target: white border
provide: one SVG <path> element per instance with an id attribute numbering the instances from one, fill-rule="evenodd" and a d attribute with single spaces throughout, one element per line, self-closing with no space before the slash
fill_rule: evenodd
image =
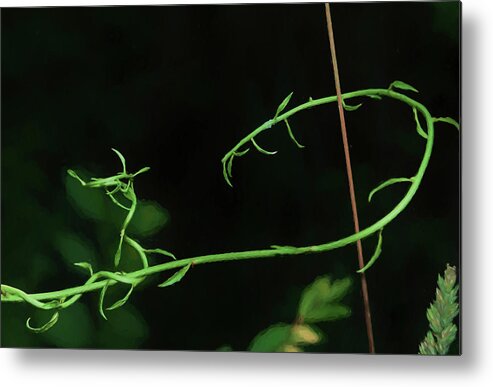
<path id="1" fill-rule="evenodd" d="M 481 386 L 489 384 L 493 378 L 491 354 L 493 350 L 493 304 L 490 296 L 493 279 L 493 254 L 491 244 L 493 193 L 492 173 L 493 159 L 493 129 L 490 117 L 492 96 L 487 90 L 492 87 L 493 70 L 492 51 L 493 33 L 492 2 L 485 0 L 464 0 L 463 5 L 463 108 L 462 116 L 463 144 L 463 339 L 463 356 L 452 358 L 426 358 L 414 356 L 386 356 L 287 354 L 209 353 L 193 352 L 80 351 L 68 350 L 22 350 L 0 349 L 0 376 L 2 385 L 61 386 L 81 386 L 108 384 L 122 386 L 139 386 L 187 384 L 205 386 L 294 386 L 301 387 L 358 385 L 383 387 L 408 386 Z M 160 4 L 169 3 L 161 1 L 0 1 L 0 6 L 18 6 Z M 196 1 L 180 1 L 181 4 L 201 3 Z M 226 3 L 243 3 L 235 0 Z"/>

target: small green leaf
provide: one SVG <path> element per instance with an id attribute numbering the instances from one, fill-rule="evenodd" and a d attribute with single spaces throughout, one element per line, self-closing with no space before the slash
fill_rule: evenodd
<path id="1" fill-rule="evenodd" d="M 351 309 L 345 305 L 339 304 L 328 304 L 318 308 L 309 310 L 303 317 L 304 321 L 308 323 L 315 323 L 320 322 L 331 321 L 349 317 L 351 314 Z"/>
<path id="2" fill-rule="evenodd" d="M 287 119 L 284 120 L 284 121 L 287 127 L 288 132 L 291 139 L 299 149 L 306 147 L 305 146 L 301 145 L 296 139 L 293 134 L 291 128 Z"/>
<path id="3" fill-rule="evenodd" d="M 164 255 L 170 257 L 175 260 L 177 260 L 176 259 L 175 255 L 168 251 L 158 248 L 154 249 L 145 249 L 145 252 L 149 253 L 153 254 L 152 253 Z"/>
<path id="4" fill-rule="evenodd" d="M 86 182 L 80 178 L 74 170 L 70 169 L 67 170 L 68 175 L 76 179 L 77 180 L 81 183 L 81 185 L 85 186 L 86 184 Z"/>
<path id="5" fill-rule="evenodd" d="M 279 323 L 272 326 L 264 330 L 257 335 L 252 341 L 249 347 L 249 351 L 254 352 L 280 352 L 283 346 L 289 343 L 291 336 L 291 332 L 292 326 L 288 324 L 283 323 Z"/>
<path id="6" fill-rule="evenodd" d="M 106 193 L 110 198 L 114 204 L 115 204 L 121 208 L 127 211 L 130 211 L 131 209 L 131 208 L 126 206 L 121 203 L 115 198 L 113 193 L 107 189 L 105 188 Z"/>
<path id="7" fill-rule="evenodd" d="M 336 308 L 335 312 L 331 311 L 331 307 L 335 305 L 346 295 L 350 288 L 352 282 L 350 278 L 347 278 L 331 282 L 329 276 L 321 276 L 305 288 L 301 296 L 301 299 L 298 310 L 298 316 L 304 319 L 308 316 L 313 319 L 321 319 L 325 318 L 329 319 L 333 319 L 332 315 L 338 315 L 340 308 Z"/>
<path id="8" fill-rule="evenodd" d="M 122 164 L 123 168 L 123 173 L 126 174 L 126 162 L 124 156 L 117 150 L 113 148 L 111 148 L 117 155 L 119 158 Z"/>
<path id="9" fill-rule="evenodd" d="M 256 149 L 261 153 L 268 155 L 274 155 L 278 152 L 276 151 L 271 151 L 273 152 L 267 151 L 262 148 L 255 142 L 254 138 L 251 139 L 251 140 Z"/>
<path id="10" fill-rule="evenodd" d="M 436 118 L 433 118 L 433 122 L 442 122 L 447 123 L 454 126 L 459 130 L 459 123 L 455 120 L 449 117 L 440 117 Z"/>
<path id="11" fill-rule="evenodd" d="M 107 320 L 107 318 L 104 312 L 104 298 L 109 285 L 108 286 L 109 282 L 108 280 L 105 285 L 102 289 L 100 293 L 99 302 L 99 312 L 104 319 Z"/>
<path id="12" fill-rule="evenodd" d="M 426 139 L 428 138 L 428 137 L 427 133 L 423 130 L 420 124 L 418 115 L 417 113 L 417 109 L 414 107 L 413 106 L 413 111 L 416 124 L 416 129 L 419 135 Z"/>
<path id="13" fill-rule="evenodd" d="M 109 307 L 105 309 L 107 310 L 113 310 L 118 308 L 124 305 L 128 300 L 133 291 L 134 287 L 132 284 L 129 290 L 125 296 L 121 299 L 117 301 L 112 305 Z"/>
<path id="14" fill-rule="evenodd" d="M 397 81 L 392 82 L 389 87 L 389 91 L 391 89 L 397 88 L 403 90 L 407 90 L 419 93 L 417 89 L 416 89 L 412 86 L 404 82 L 400 81 L 397 80 Z"/>
<path id="15" fill-rule="evenodd" d="M 246 154 L 249 150 L 249 148 L 247 148 L 243 151 L 236 151 L 235 150 L 234 155 L 240 157 Z"/>
<path id="16" fill-rule="evenodd" d="M 412 183 L 413 182 L 413 178 L 391 178 L 384 182 L 379 185 L 371 191 L 368 198 L 368 202 L 371 202 L 373 195 L 384 188 L 391 185 L 398 183 L 404 182 L 408 182 Z"/>
<path id="17" fill-rule="evenodd" d="M 358 273 L 363 273 L 374 264 L 379 257 L 382 251 L 382 234 L 383 230 L 382 228 L 379 232 L 377 245 L 373 255 L 366 265 L 361 269 L 356 272 Z"/>
<path id="18" fill-rule="evenodd" d="M 347 111 L 354 111 L 356 110 L 362 106 L 362 103 L 361 103 L 357 105 L 350 105 L 346 104 L 344 100 L 342 100 L 343 106 L 343 108 Z"/>
<path id="19" fill-rule="evenodd" d="M 293 92 L 291 92 L 282 102 L 277 109 L 274 119 L 283 111 L 288 104 L 293 94 Z"/>
<path id="20" fill-rule="evenodd" d="M 51 328 L 57 323 L 59 316 L 59 312 L 55 312 L 51 318 L 47 323 L 42 326 L 38 328 L 30 326 L 30 322 L 31 318 L 28 318 L 26 322 L 26 327 L 30 330 L 35 333 L 41 333 L 45 332 Z"/>
<path id="21" fill-rule="evenodd" d="M 349 277 L 336 280 L 331 284 L 330 291 L 326 297 L 326 302 L 335 303 L 340 301 L 349 291 L 352 285 L 352 279 Z"/>
<path id="22" fill-rule="evenodd" d="M 293 324 L 291 332 L 291 343 L 295 345 L 302 345 L 300 346 L 313 345 L 319 343 L 323 337 L 322 333 L 318 331 L 315 327 L 307 324 Z"/>
<path id="23" fill-rule="evenodd" d="M 369 94 L 371 95 L 367 95 L 367 97 L 378 100 L 382 100 L 382 97 L 379 95 L 373 94 Z"/>
<path id="24" fill-rule="evenodd" d="M 121 255 L 122 248 L 123 236 L 122 236 L 119 241 L 119 244 L 116 252 L 114 258 L 114 263 L 115 267 L 118 267 L 119 263 L 120 263 Z M 122 232 L 123 234 L 123 229 Z"/>
<path id="25" fill-rule="evenodd" d="M 191 266 L 191 263 L 190 263 L 184 267 L 174 274 L 164 282 L 157 286 L 162 287 L 166 287 L 174 284 L 180 281 L 185 275 Z"/>
<path id="26" fill-rule="evenodd" d="M 138 171 L 137 172 L 132 174 L 133 178 L 134 177 L 142 173 L 144 173 L 150 170 L 152 168 L 148 167 L 144 167 L 142 168 Z"/>
<path id="27" fill-rule="evenodd" d="M 227 170 L 226 163 L 227 165 L 227 159 L 223 159 L 222 161 L 223 167 L 223 176 L 227 184 L 231 187 L 233 187 L 233 186 L 230 180 L 228 175 Z"/>
<path id="28" fill-rule="evenodd" d="M 235 154 L 233 153 L 229 159 L 227 165 L 227 171 L 229 176 L 232 177 L 232 166 Z"/>
<path id="29" fill-rule="evenodd" d="M 90 263 L 86 262 L 77 262 L 73 264 L 76 266 L 81 267 L 89 271 L 91 277 L 94 273 L 93 272 L 92 265 Z"/>

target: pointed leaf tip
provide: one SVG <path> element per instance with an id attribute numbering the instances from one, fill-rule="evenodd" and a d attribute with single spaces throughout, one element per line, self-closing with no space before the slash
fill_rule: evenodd
<path id="1" fill-rule="evenodd" d="M 59 316 L 59 312 L 55 312 L 51 318 L 47 323 L 42 326 L 38 328 L 30 326 L 30 322 L 31 318 L 29 317 L 26 322 L 26 327 L 30 330 L 35 333 L 41 333 L 45 332 L 50 329 L 57 323 Z"/>
<path id="2" fill-rule="evenodd" d="M 288 104 L 294 92 L 291 92 L 282 102 L 277 109 L 276 113 L 274 118 L 276 118 L 285 108 Z"/>
<path id="3" fill-rule="evenodd" d="M 355 105 L 350 105 L 346 104 L 344 100 L 343 101 L 343 108 L 347 111 L 354 111 L 358 109 L 362 106 L 362 103 Z"/>
<path id="4" fill-rule="evenodd" d="M 126 173 L 126 162 L 124 157 L 121 152 L 120 152 L 116 149 L 115 148 L 111 148 L 112 151 L 116 153 L 120 160 L 122 164 L 123 168 L 123 173 L 127 174 Z"/>
<path id="5" fill-rule="evenodd" d="M 262 148 L 255 142 L 254 138 L 252 138 L 251 141 L 257 150 L 261 153 L 268 155 L 274 155 L 278 152 L 276 151 L 268 151 Z"/>
<path id="6" fill-rule="evenodd" d="M 191 262 L 189 264 L 180 269 L 179 271 L 174 274 L 169 278 L 158 286 L 161 287 L 165 287 L 170 286 L 180 281 L 185 275 L 191 266 Z"/>
<path id="7" fill-rule="evenodd" d="M 461 130 L 460 129 L 459 123 L 455 120 L 449 117 L 440 117 L 436 118 L 433 118 L 433 122 L 442 122 L 447 123 L 456 127 L 457 130 Z"/>
<path id="8" fill-rule="evenodd" d="M 419 93 L 419 91 L 417 89 L 410 85 L 404 82 L 397 80 L 390 84 L 389 89 L 392 89 L 397 88 L 397 89 L 413 91 L 414 92 Z"/>
<path id="9" fill-rule="evenodd" d="M 85 269 L 89 271 L 91 277 L 94 274 L 93 271 L 92 265 L 90 263 L 86 262 L 75 262 L 74 265 Z"/>
<path id="10" fill-rule="evenodd" d="M 373 195 L 379 191 L 386 187 L 397 183 L 406 182 L 413 182 L 413 178 L 391 178 L 384 182 L 379 185 L 371 191 L 368 197 L 368 202 L 371 202 Z"/>
<path id="11" fill-rule="evenodd" d="M 379 257 L 382 251 L 382 234 L 383 230 L 382 228 L 379 232 L 377 245 L 373 255 L 366 265 L 361 269 L 356 271 L 358 272 L 356 273 L 363 273 L 371 267 L 376 261 Z"/>
<path id="12" fill-rule="evenodd" d="M 132 284 L 129 290 L 123 298 L 117 301 L 112 305 L 110 306 L 105 309 L 109 311 L 114 310 L 124 305 L 128 300 L 133 291 L 134 287 Z"/>

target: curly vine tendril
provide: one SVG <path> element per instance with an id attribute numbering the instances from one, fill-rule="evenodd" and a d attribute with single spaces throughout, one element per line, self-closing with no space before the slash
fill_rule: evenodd
<path id="1" fill-rule="evenodd" d="M 360 97 L 369 97 L 374 99 L 391 98 L 402 102 L 410 106 L 414 115 L 417 133 L 426 140 L 425 150 L 419 167 L 415 175 L 409 178 L 392 178 L 381 184 L 370 193 L 369 200 L 379 190 L 396 183 L 406 182 L 410 185 L 405 195 L 389 213 L 365 229 L 338 240 L 317 245 L 299 247 L 274 245 L 269 249 L 213 254 L 178 260 L 150 266 L 147 262 L 147 253 L 158 253 L 176 259 L 171 253 L 160 249 L 146 250 L 127 235 L 125 231 L 135 211 L 137 201 L 133 187 L 133 177 L 150 169 L 144 168 L 134 174 L 127 174 L 124 157 L 115 150 L 123 165 L 123 172 L 109 178 L 95 179 L 87 183 L 81 179 L 72 171 L 67 171 L 71 176 L 79 180 L 81 184 L 90 188 L 104 188 L 114 203 L 128 212 L 121 231 L 119 248 L 115 256 L 115 268 L 120 261 L 121 245 L 124 241 L 137 250 L 142 260 L 143 268 L 129 273 L 102 271 L 95 273 L 87 262 L 76 264 L 90 271 L 90 277 L 83 285 L 52 292 L 30 294 L 11 286 L 1 284 L 1 302 L 25 302 L 39 309 L 56 311 L 52 318 L 40 328 L 31 327 L 28 320 L 25 325 L 34 332 L 42 332 L 52 327 L 58 319 L 58 311 L 76 303 L 84 293 L 101 290 L 99 310 L 102 316 L 106 318 L 103 311 L 103 301 L 108 287 L 118 284 L 130 285 L 130 289 L 126 296 L 105 310 L 110 310 L 122 306 L 128 299 L 133 289 L 148 276 L 174 269 L 180 269 L 159 286 L 163 287 L 171 285 L 181 280 L 191 266 L 222 261 L 232 261 L 318 253 L 325 252 L 346 246 L 378 232 L 378 243 L 374 254 L 365 267 L 357 272 L 363 272 L 371 266 L 380 255 L 382 242 L 382 230 L 406 208 L 419 188 L 431 156 L 434 138 L 434 122 L 444 122 L 460 128 L 456 121 L 447 117 L 434 118 L 422 104 L 393 89 L 399 89 L 416 92 L 417 90 L 401 81 L 395 81 L 386 89 L 367 89 L 342 94 L 344 100 Z M 302 148 L 295 138 L 287 119 L 300 111 L 337 101 L 337 96 L 313 99 L 282 114 L 292 95 L 292 92 L 279 106 L 273 119 L 267 121 L 237 143 L 222 159 L 224 178 L 231 187 L 233 157 L 243 157 L 249 149 L 239 150 L 250 142 L 259 152 L 270 156 L 277 152 L 267 151 L 260 147 L 254 138 L 261 133 L 272 129 L 277 123 L 284 123 L 288 130 L 288 134 L 298 148 Z M 131 207 L 124 206 L 114 197 L 119 191 L 131 203 Z M 426 123 L 426 132 L 422 129 L 417 112 L 421 114 Z M 346 110 L 355 110 L 362 105 L 350 106 L 344 103 Z M 122 179 L 129 179 L 126 183 Z"/>

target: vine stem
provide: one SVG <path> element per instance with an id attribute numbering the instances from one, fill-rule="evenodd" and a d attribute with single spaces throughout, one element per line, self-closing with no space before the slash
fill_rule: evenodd
<path id="1" fill-rule="evenodd" d="M 325 3 L 325 9 L 330 48 L 337 98 L 343 144 L 351 206 L 355 233 L 360 232 L 356 199 L 353 179 L 351 162 L 344 111 L 337 60 L 335 42 L 329 3 Z M 360 276 L 361 280 L 361 287 L 364 306 L 365 323 L 366 327 L 369 347 L 369 352 L 375 354 L 375 348 L 372 323 L 371 312 L 366 275 L 363 271 Z M 365 265 L 361 240 L 356 241 L 357 249 L 359 270 L 362 270 Z"/>
<path id="2" fill-rule="evenodd" d="M 342 94 L 343 99 L 362 97 L 386 97 L 398 100 L 416 109 L 422 114 L 426 121 L 427 129 L 426 147 L 417 172 L 405 195 L 390 212 L 367 228 L 338 240 L 322 244 L 303 247 L 281 246 L 270 249 L 205 255 L 163 263 L 145 268 L 129 273 L 116 273 L 102 272 L 96 273 L 83 285 L 52 292 L 29 294 L 14 287 L 1 284 L 1 302 L 26 302 L 32 304 L 38 301 L 64 300 L 68 297 L 77 296 L 120 283 L 132 283 L 136 280 L 155 274 L 183 267 L 193 263 L 193 266 L 215 262 L 270 258 L 274 257 L 321 253 L 346 246 L 376 233 L 399 215 L 411 201 L 418 189 L 421 183 L 432 153 L 434 138 L 434 119 L 426 108 L 420 103 L 404 95 L 389 89 L 366 89 Z M 313 99 L 267 121 L 241 140 L 238 144 L 229 151 L 225 158 L 232 154 L 258 134 L 273 127 L 277 123 L 281 122 L 300 111 L 336 101 L 338 96 L 331 96 L 318 99 Z M 68 302 L 75 302 L 74 298 L 56 305 L 45 307 L 55 309 Z"/>

